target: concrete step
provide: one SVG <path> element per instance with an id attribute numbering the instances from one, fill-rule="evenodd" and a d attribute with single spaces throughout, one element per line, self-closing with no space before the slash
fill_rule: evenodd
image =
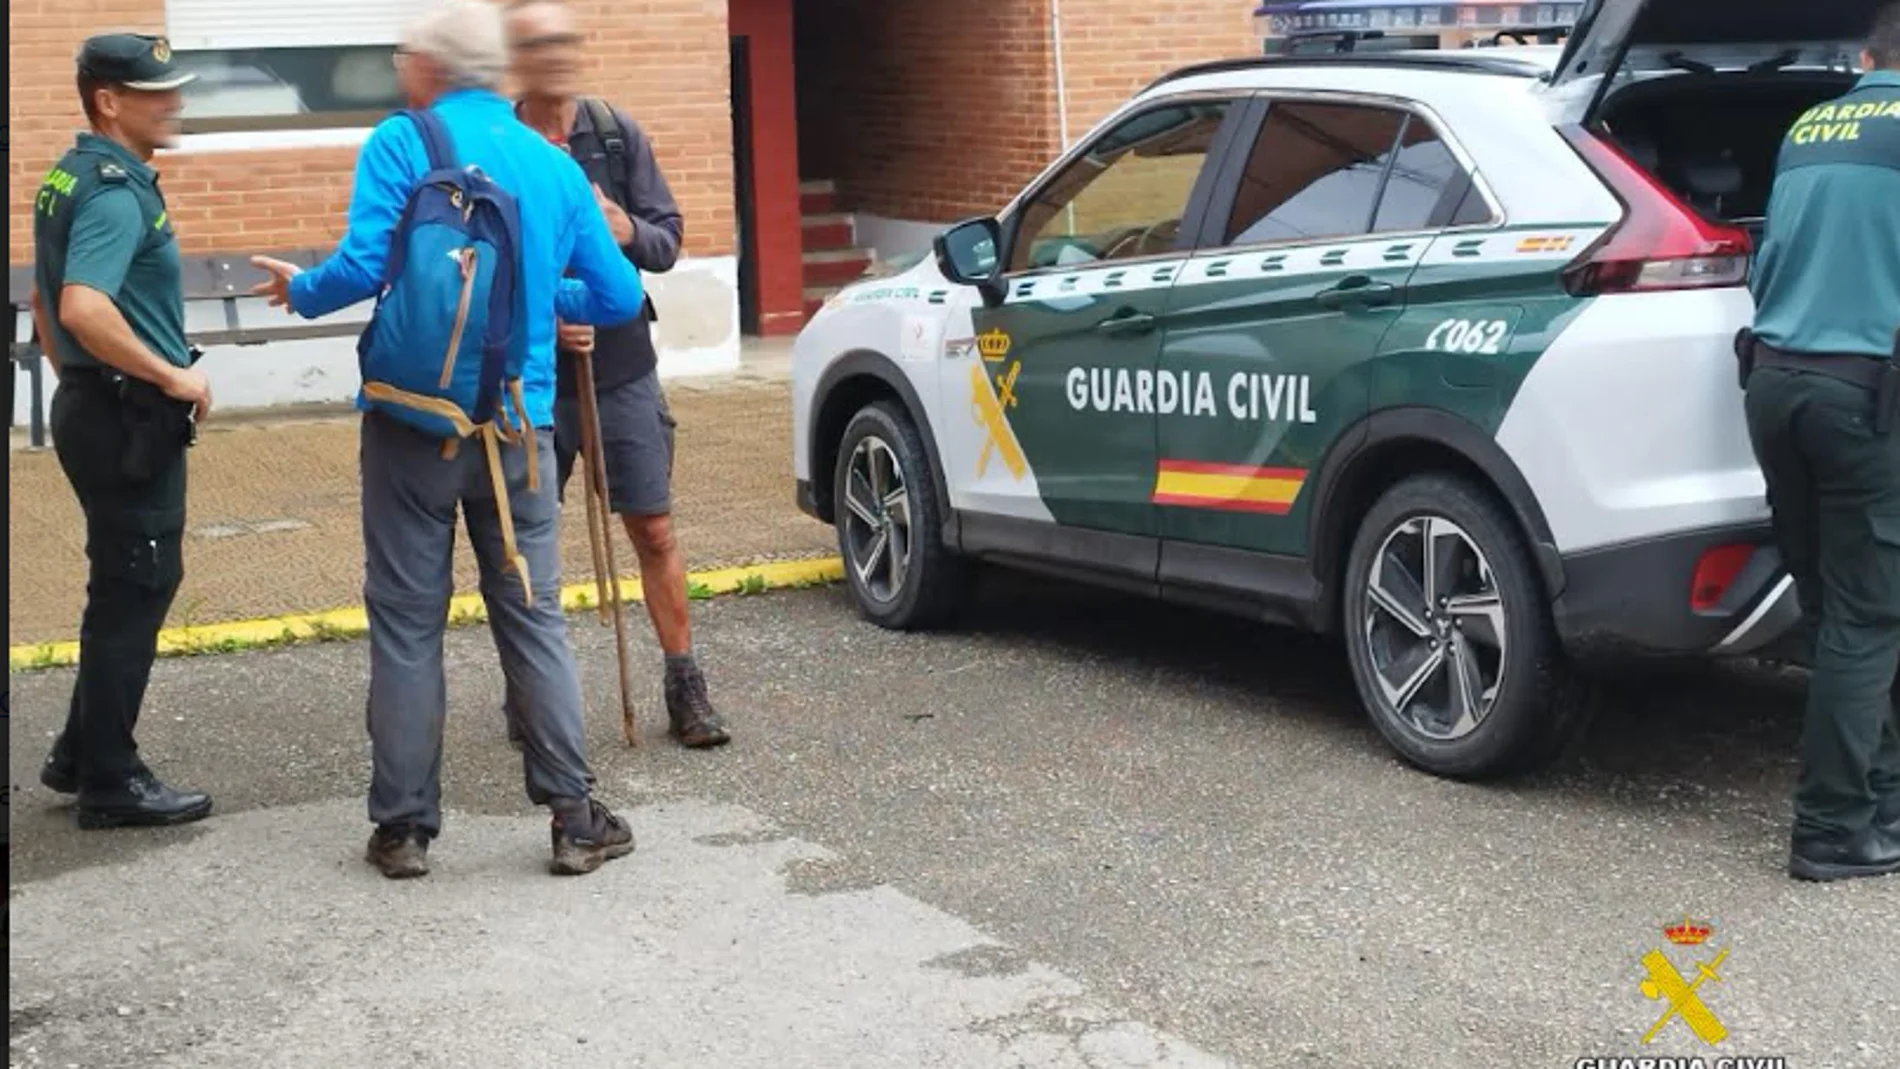
<path id="1" fill-rule="evenodd" d="M 837 286 L 806 286 L 803 292 L 804 313 L 807 321 L 821 309 L 825 301 L 842 288 Z"/>
<path id="2" fill-rule="evenodd" d="M 807 215 L 802 222 L 803 248 L 806 252 L 843 250 L 850 248 L 854 239 L 854 229 L 851 216 L 847 214 Z"/>
<path id="3" fill-rule="evenodd" d="M 868 251 L 848 247 L 847 249 L 805 252 L 803 259 L 803 279 L 806 287 L 845 284 L 859 278 L 874 259 Z"/>
<path id="4" fill-rule="evenodd" d="M 804 181 L 800 184 L 801 214 L 807 216 L 818 216 L 831 214 L 838 211 L 836 184 L 829 180 Z"/>

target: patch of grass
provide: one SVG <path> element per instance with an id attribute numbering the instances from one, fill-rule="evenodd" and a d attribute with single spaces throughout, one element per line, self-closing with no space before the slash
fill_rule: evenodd
<path id="1" fill-rule="evenodd" d="M 311 631 L 313 640 L 319 642 L 327 642 L 346 641 L 354 637 L 349 630 L 329 620 L 323 619 L 312 619 L 306 623 Z"/>
<path id="2" fill-rule="evenodd" d="M 757 573 L 749 573 L 742 579 L 735 592 L 743 596 L 750 596 L 763 593 L 768 589 L 765 577 Z"/>
<path id="3" fill-rule="evenodd" d="M 715 593 L 711 586 L 699 580 L 690 580 L 688 584 L 688 594 L 689 600 L 700 601 L 708 600 L 714 597 Z"/>
<path id="4" fill-rule="evenodd" d="M 200 656 L 232 653 L 251 649 L 266 648 L 279 644 L 277 640 L 248 640 L 235 637 L 228 637 L 220 639 L 201 639 L 194 636 L 189 642 L 187 649 L 181 652 L 183 656 Z"/>

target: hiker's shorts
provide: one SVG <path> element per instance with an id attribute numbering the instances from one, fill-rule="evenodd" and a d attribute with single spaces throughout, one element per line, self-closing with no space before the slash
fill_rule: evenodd
<path id="1" fill-rule="evenodd" d="M 597 394 L 610 510 L 621 516 L 659 516 L 671 512 L 670 491 L 676 428 L 655 370 L 637 379 L 603 390 Z M 561 397 L 556 404 L 556 441 L 561 501 L 565 501 L 568 482 L 574 472 L 582 440 L 581 406 L 578 397 Z M 582 465 L 582 478 L 591 478 Z"/>

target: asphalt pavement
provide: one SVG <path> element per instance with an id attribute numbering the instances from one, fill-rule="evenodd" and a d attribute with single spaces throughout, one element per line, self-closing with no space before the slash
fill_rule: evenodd
<path id="1" fill-rule="evenodd" d="M 648 744 L 631 751 L 619 741 L 611 631 L 576 617 L 601 795 L 631 815 L 641 849 L 589 877 L 546 876 L 547 821 L 526 802 L 497 706 L 499 675 L 485 629 L 452 633 L 444 828 L 428 880 L 390 884 L 365 865 L 364 647 L 352 642 L 160 663 L 140 730 L 147 758 L 169 778 L 216 792 L 216 816 L 183 830 L 81 833 L 35 773 L 71 685 L 65 670 L 12 678 L 10 968 L 12 1065 L 491 1065 L 727 1067 L 1069 1066 L 1566 1067 L 1587 1056 L 1776 1057 L 1799 1069 L 1900 1065 L 1900 879 L 1814 887 L 1785 877 L 1786 810 L 1803 683 L 1798 675 L 1748 667 L 1693 669 L 1628 684 L 1569 765 L 1529 781 L 1481 788 L 1436 780 L 1400 765 L 1356 710 L 1341 656 L 1325 643 L 1237 620 L 996 575 L 965 626 L 935 636 L 888 634 L 858 620 L 840 588 L 727 598 L 696 606 L 698 652 L 737 738 L 723 751 L 689 754 L 662 740 L 656 650 L 638 625 L 636 663 Z M 1727 1035 L 1704 1042 L 1670 1012 L 1641 991 L 1649 950 L 1659 949 Z M 1714 929 L 1700 947 L 1669 944 L 1662 929 L 1687 919 Z M 1696 969 L 1726 951 L 1711 980 Z"/>

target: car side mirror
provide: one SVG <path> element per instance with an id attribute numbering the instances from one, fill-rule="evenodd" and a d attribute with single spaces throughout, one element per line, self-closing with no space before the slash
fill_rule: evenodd
<path id="1" fill-rule="evenodd" d="M 1007 295 L 1007 287 L 1000 278 L 1001 264 L 998 252 L 1000 245 L 1000 227 L 992 217 L 980 217 L 958 222 L 941 233 L 932 241 L 937 265 L 945 278 L 958 284 L 976 286 L 981 293 L 987 307 L 999 306 Z"/>

